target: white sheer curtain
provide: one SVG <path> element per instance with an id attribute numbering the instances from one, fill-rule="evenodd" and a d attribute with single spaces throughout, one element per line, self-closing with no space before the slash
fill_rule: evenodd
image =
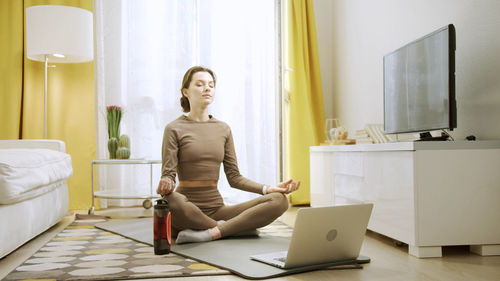
<path id="1" fill-rule="evenodd" d="M 125 108 L 120 130 L 131 137 L 131 158 L 161 159 L 161 145 L 164 126 L 182 114 L 179 102 L 181 81 L 186 70 L 193 65 L 202 65 L 212 69 L 216 75 L 217 81 L 215 101 L 210 108 L 210 113 L 216 118 L 229 124 L 232 129 L 240 171 L 245 176 L 260 183 L 274 184 L 277 180 L 277 155 L 276 96 L 279 92 L 276 83 L 278 59 L 276 48 L 277 39 L 275 10 L 277 6 L 276 1 L 262 0 L 168 0 L 96 0 L 94 5 L 96 21 L 97 149 L 98 158 L 108 159 L 105 105 L 118 105 Z M 134 166 L 104 166 L 98 168 L 98 186 L 119 190 L 124 193 L 149 192 L 149 168 Z M 218 187 L 226 201 L 239 202 L 255 197 L 255 195 L 229 188 L 222 168 Z M 153 188 L 156 189 L 161 167 L 157 165 L 154 169 Z M 131 199 L 108 204 L 130 205 L 139 203 Z"/>

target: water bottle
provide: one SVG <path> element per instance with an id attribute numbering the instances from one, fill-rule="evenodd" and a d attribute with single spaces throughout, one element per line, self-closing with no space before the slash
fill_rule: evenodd
<path id="1" fill-rule="evenodd" d="M 170 254 L 171 236 L 171 214 L 169 208 L 168 201 L 164 199 L 157 199 L 154 208 L 154 253 L 157 255 Z"/>

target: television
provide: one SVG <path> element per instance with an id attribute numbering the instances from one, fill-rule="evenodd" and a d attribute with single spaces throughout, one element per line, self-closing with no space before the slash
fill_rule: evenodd
<path id="1" fill-rule="evenodd" d="M 456 43 L 454 26 L 450 24 L 409 43 L 383 56 L 384 94 L 384 134 L 414 133 L 420 132 L 422 140 L 446 139 L 446 129 L 451 130 L 457 127 L 455 88 L 455 55 Z M 429 131 L 442 130 L 442 137 L 432 137 Z"/>

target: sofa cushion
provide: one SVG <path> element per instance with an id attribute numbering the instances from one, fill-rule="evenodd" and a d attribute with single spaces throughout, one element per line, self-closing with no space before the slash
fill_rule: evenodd
<path id="1" fill-rule="evenodd" d="M 10 204 L 31 198 L 53 189 L 46 187 L 68 179 L 72 174 L 72 165 L 70 155 L 58 151 L 46 149 L 0 149 L 0 204 Z"/>

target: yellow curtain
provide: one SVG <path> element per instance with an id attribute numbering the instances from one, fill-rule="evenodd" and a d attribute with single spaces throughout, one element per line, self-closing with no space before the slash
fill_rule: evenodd
<path id="1" fill-rule="evenodd" d="M 0 1 L 0 97 L 0 139 L 18 139 L 20 135 L 22 97 L 23 77 L 23 1 L 8 1 Z"/>
<path id="2" fill-rule="evenodd" d="M 24 24 L 25 8 L 36 5 L 65 5 L 83 8 L 93 12 L 93 0 L 72 1 L 66 0 L 35 0 L 13 1 L 0 1 L 1 24 L 0 56 L 2 60 L 2 86 L 0 94 L 1 128 L 1 139 L 43 139 L 44 75 L 44 63 L 27 59 L 26 55 Z M 67 152 L 72 156 L 73 176 L 68 180 L 70 209 L 86 209 L 90 207 L 91 199 L 91 189 L 90 162 L 96 156 L 94 105 L 94 62 L 87 63 L 60 63 L 53 67 L 48 68 L 47 127 L 47 138 L 65 141 Z"/>
<path id="3" fill-rule="evenodd" d="M 288 94 L 285 115 L 285 123 L 286 137 L 285 144 L 286 150 L 285 161 L 286 177 L 302 181 L 299 190 L 291 194 L 291 203 L 295 205 L 310 204 L 309 147 L 320 144 L 325 139 L 324 126 L 324 110 L 316 34 L 315 20 L 312 0 L 288 0 L 287 5 L 285 36 L 285 66 L 288 70 L 285 77 L 286 81 L 285 89 Z"/>

